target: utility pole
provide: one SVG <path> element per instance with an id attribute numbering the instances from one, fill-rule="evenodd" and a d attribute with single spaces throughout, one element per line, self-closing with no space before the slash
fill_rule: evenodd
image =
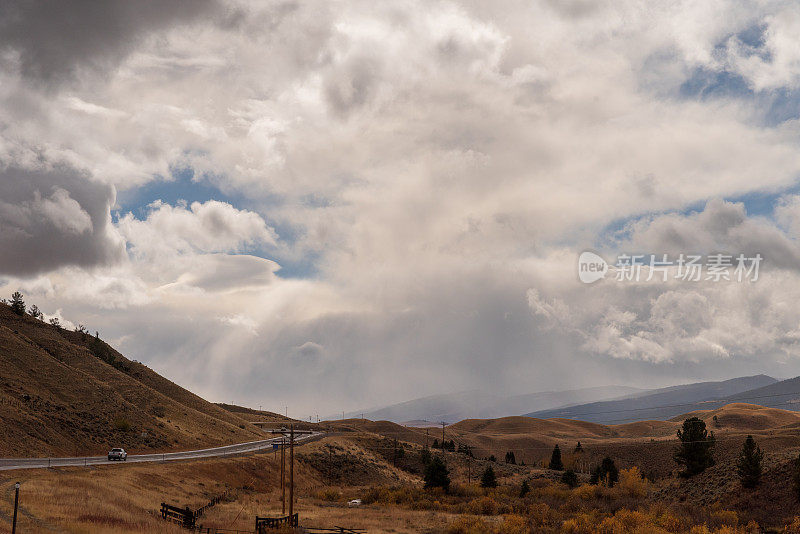
<path id="1" fill-rule="evenodd" d="M 294 433 L 293 422 L 290 426 L 290 475 L 289 498 L 289 507 L 290 525 L 295 526 L 293 523 L 294 497 L 294 456 L 293 452 L 294 446 Z"/>
<path id="2" fill-rule="evenodd" d="M 290 423 L 289 436 L 289 479 L 288 483 L 289 495 L 289 516 L 294 516 L 294 456 L 293 452 L 294 446 L 294 437 L 295 433 L 306 434 L 314 434 L 313 430 L 299 430 L 295 431 L 293 423 Z M 281 446 L 282 457 L 281 462 L 282 500 L 282 514 L 286 516 L 286 466 L 285 453 L 286 435 L 287 431 L 285 427 L 271 430 L 270 433 L 282 435 Z"/>
<path id="3" fill-rule="evenodd" d="M 16 481 L 15 486 L 15 492 L 14 507 L 12 527 L 12 534 L 16 534 L 17 515 L 18 509 L 20 483 Z"/>
<path id="4" fill-rule="evenodd" d="M 329 486 L 332 486 L 332 445 L 328 444 L 329 455 L 328 472 L 328 476 Z"/>
<path id="5" fill-rule="evenodd" d="M 286 509 L 286 501 L 285 497 L 286 495 L 285 472 L 285 439 L 282 437 L 280 446 L 281 448 L 281 489 L 282 495 L 281 499 L 282 503 L 282 515 L 286 516 L 285 515 Z"/>

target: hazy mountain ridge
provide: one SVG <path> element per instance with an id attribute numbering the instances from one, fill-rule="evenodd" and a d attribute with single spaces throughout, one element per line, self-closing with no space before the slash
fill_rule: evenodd
<path id="1" fill-rule="evenodd" d="M 552 418 L 578 419 L 584 421 L 608 424 L 650 420 L 667 420 L 681 414 L 697 410 L 713 409 L 725 403 L 743 401 L 747 397 L 746 393 L 774 385 L 780 381 L 765 375 L 745 376 L 722 381 L 702 382 L 667 387 L 639 393 L 625 398 L 580 404 L 567 407 L 537 411 L 525 414 L 526 416 L 545 419 Z"/>
<path id="2" fill-rule="evenodd" d="M 622 397 L 645 391 L 638 388 L 623 386 L 602 386 L 570 390 L 539 392 L 506 396 L 502 396 L 478 390 L 428 396 L 380 408 L 347 414 L 347 417 L 356 418 L 362 417 L 376 421 L 383 420 L 399 423 L 413 421 L 415 426 L 420 426 L 425 422 L 438 423 L 442 421 L 453 423 L 467 419 L 485 419 L 521 415 L 535 408 L 546 409 L 561 407 L 577 403 Z"/>

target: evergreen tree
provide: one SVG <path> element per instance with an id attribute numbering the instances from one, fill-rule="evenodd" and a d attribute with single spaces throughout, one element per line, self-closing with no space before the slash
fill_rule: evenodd
<path id="1" fill-rule="evenodd" d="M 445 463 L 440 457 L 436 456 L 429 462 L 425 468 L 424 475 L 425 489 L 439 487 L 444 488 L 446 492 L 449 488 L 450 482 L 449 471 Z"/>
<path id="2" fill-rule="evenodd" d="M 528 482 L 527 479 L 523 481 L 520 490 L 520 497 L 522 498 L 526 496 L 530 491 L 530 487 Z"/>
<path id="3" fill-rule="evenodd" d="M 488 466 L 484 471 L 481 478 L 481 487 L 486 488 L 493 488 L 497 487 L 497 482 L 495 473 L 492 467 Z"/>
<path id="4" fill-rule="evenodd" d="M 43 318 L 43 314 L 36 305 L 32 305 L 29 310 L 29 314 L 34 318 L 42 320 Z"/>
<path id="5" fill-rule="evenodd" d="M 583 449 L 581 444 L 579 440 L 574 450 L 574 453 L 579 453 L 583 452 Z"/>
<path id="6" fill-rule="evenodd" d="M 562 462 L 560 449 L 558 445 L 555 445 L 552 454 L 548 467 L 552 470 L 564 471 L 563 461 Z"/>
<path id="7" fill-rule="evenodd" d="M 748 435 L 743 445 L 742 451 L 740 453 L 737 465 L 737 471 L 743 487 L 748 488 L 752 488 L 758 485 L 762 472 L 761 462 L 764 455 L 760 448 L 756 444 L 752 436 Z"/>
<path id="8" fill-rule="evenodd" d="M 576 474 L 573 470 L 569 469 L 564 472 L 561 477 L 561 482 L 565 484 L 571 488 L 575 488 L 578 484 L 578 479 Z"/>
<path id="9" fill-rule="evenodd" d="M 619 474 L 614 462 L 610 457 L 606 457 L 591 473 L 590 483 L 595 484 L 605 484 L 609 487 L 612 487 L 618 480 Z"/>
<path id="10" fill-rule="evenodd" d="M 495 462 L 497 461 L 495 456 L 493 454 L 489 456 L 487 460 L 491 462 Z"/>
<path id="11" fill-rule="evenodd" d="M 58 328 L 61 328 L 60 319 L 59 321 L 58 317 L 54 317 L 49 320 L 50 324 Z"/>
<path id="12" fill-rule="evenodd" d="M 432 446 L 432 448 L 436 449 L 439 448 L 439 444 L 438 439 L 434 439 Z"/>
<path id="13" fill-rule="evenodd" d="M 715 440 L 713 431 L 707 432 L 705 422 L 697 417 L 693 417 L 684 421 L 682 428 L 677 431 L 677 437 L 681 442 L 673 457 L 677 463 L 684 466 L 684 470 L 681 475 L 685 477 L 689 477 L 701 473 L 707 468 L 714 465 L 713 452 Z"/>
<path id="14" fill-rule="evenodd" d="M 424 465 L 426 465 L 430 463 L 431 459 L 431 454 L 429 450 L 425 449 L 423 449 L 420 453 L 420 462 Z"/>
<path id="15" fill-rule="evenodd" d="M 510 464 L 516 465 L 516 461 L 515 456 L 513 451 L 510 451 L 506 453 L 505 458 L 505 463 Z"/>
<path id="16" fill-rule="evenodd" d="M 800 455 L 795 461 L 794 459 L 793 471 L 792 476 L 793 474 L 793 483 L 795 494 L 798 500 L 800 500 Z"/>
<path id="17" fill-rule="evenodd" d="M 23 295 L 17 291 L 12 294 L 11 304 L 10 304 L 13 312 L 22 317 L 25 314 L 26 308 L 23 298 Z"/>

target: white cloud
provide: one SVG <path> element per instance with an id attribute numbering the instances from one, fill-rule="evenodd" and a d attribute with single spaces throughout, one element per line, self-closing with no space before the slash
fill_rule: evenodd
<path id="1" fill-rule="evenodd" d="M 132 357 L 151 362 L 209 396 L 223 399 L 246 384 L 268 385 L 275 399 L 290 397 L 305 410 L 324 396 L 314 385 L 334 382 L 348 406 L 484 384 L 531 390 L 573 380 L 578 365 L 588 386 L 620 374 L 643 382 L 728 374 L 795 361 L 800 320 L 788 301 L 800 291 L 797 198 L 783 198 L 772 219 L 747 216 L 744 205 L 715 200 L 790 187 L 800 171 L 796 119 L 765 126 L 763 102 L 725 93 L 705 99 L 680 92 L 699 73 L 728 73 L 756 91 L 792 91 L 798 79 L 793 20 L 781 3 L 719 2 L 544 2 L 270 3 L 232 2 L 204 7 L 217 15 L 206 21 L 179 9 L 155 24 L 149 11 L 136 16 L 136 30 L 102 54 L 76 45 L 58 53 L 18 36 L 6 41 L 0 82 L 0 160 L 31 170 L 43 160 L 77 168 L 95 196 L 79 197 L 76 184 L 45 176 L 56 188 L 26 189 L 0 207 L 0 236 L 27 232 L 19 209 L 36 210 L 47 224 L 100 244 L 74 259 L 61 249 L 39 262 L 33 249 L 0 267 L 14 277 L 4 289 L 26 283 L 44 310 L 58 310 L 123 340 Z M 689 253 L 722 250 L 765 255 L 764 279 L 753 285 L 580 285 L 572 267 L 579 251 L 609 242 L 604 230 L 622 222 L 629 221 L 607 248 Z M 192 168 L 196 180 L 214 185 L 235 201 L 170 205 L 160 201 L 111 223 L 114 190 L 128 191 L 169 176 L 176 169 Z M 301 281 L 277 277 L 282 258 L 313 274 Z M 55 59 L 66 60 L 46 81 L 36 68 Z M 754 47 L 745 33 L 761 27 L 764 44 Z M 45 234 L 38 231 L 13 243 L 38 243 Z M 294 382 L 299 366 L 306 388 Z M 184 375 L 189 360 L 197 374 Z"/>
<path id="2" fill-rule="evenodd" d="M 173 206 L 157 201 L 149 206 L 146 220 L 138 220 L 130 213 L 121 218 L 118 224 L 118 228 L 129 244 L 135 255 L 144 257 L 162 254 L 183 253 L 195 251 L 203 253 L 216 252 L 238 252 L 255 245 L 275 245 L 276 236 L 274 231 L 268 227 L 261 216 L 253 212 L 237 209 L 229 204 L 217 201 L 193 202 L 188 208 L 183 206 Z"/>

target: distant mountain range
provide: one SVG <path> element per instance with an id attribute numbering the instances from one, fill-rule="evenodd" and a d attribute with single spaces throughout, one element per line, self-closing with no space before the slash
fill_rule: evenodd
<path id="1" fill-rule="evenodd" d="M 617 399 L 586 403 L 529 412 L 525 416 L 543 419 L 558 418 L 572 419 L 607 424 L 622 423 L 646 420 L 667 420 L 681 414 L 697 410 L 714 409 L 732 402 L 745 402 L 773 407 L 774 403 L 760 401 L 781 400 L 785 397 L 766 397 L 766 395 L 776 395 L 780 393 L 800 392 L 800 378 L 780 381 L 765 375 L 758 375 L 714 382 L 703 382 L 662 388 L 643 392 Z M 779 406 L 791 410 L 791 406 Z"/>
<path id="2" fill-rule="evenodd" d="M 647 420 L 666 420 L 691 411 L 718 408 L 728 403 L 743 402 L 800 411 L 800 377 L 783 381 L 764 375 L 756 375 L 717 381 L 700 382 L 655 389 L 642 389 L 625 386 L 608 386 L 507 396 L 502 396 L 479 390 L 429 396 L 375 409 L 349 413 L 348 417 L 369 419 L 375 421 L 385 420 L 410 426 L 420 427 L 437 425 L 443 421 L 450 424 L 467 419 L 489 419 L 519 415 L 543 419 L 562 418 L 607 424 L 623 423 Z"/>
<path id="3" fill-rule="evenodd" d="M 551 391 L 509 396 L 500 396 L 479 390 L 437 395 L 412 400 L 381 408 L 349 413 L 347 417 L 359 418 L 361 417 L 375 421 L 384 420 L 416 426 L 425 426 L 442 422 L 453 423 L 466 419 L 483 418 L 495 418 L 521 414 L 534 409 L 543 410 L 572 404 L 619 398 L 646 391 L 638 388 L 623 386 L 604 386 L 561 391 Z"/>

